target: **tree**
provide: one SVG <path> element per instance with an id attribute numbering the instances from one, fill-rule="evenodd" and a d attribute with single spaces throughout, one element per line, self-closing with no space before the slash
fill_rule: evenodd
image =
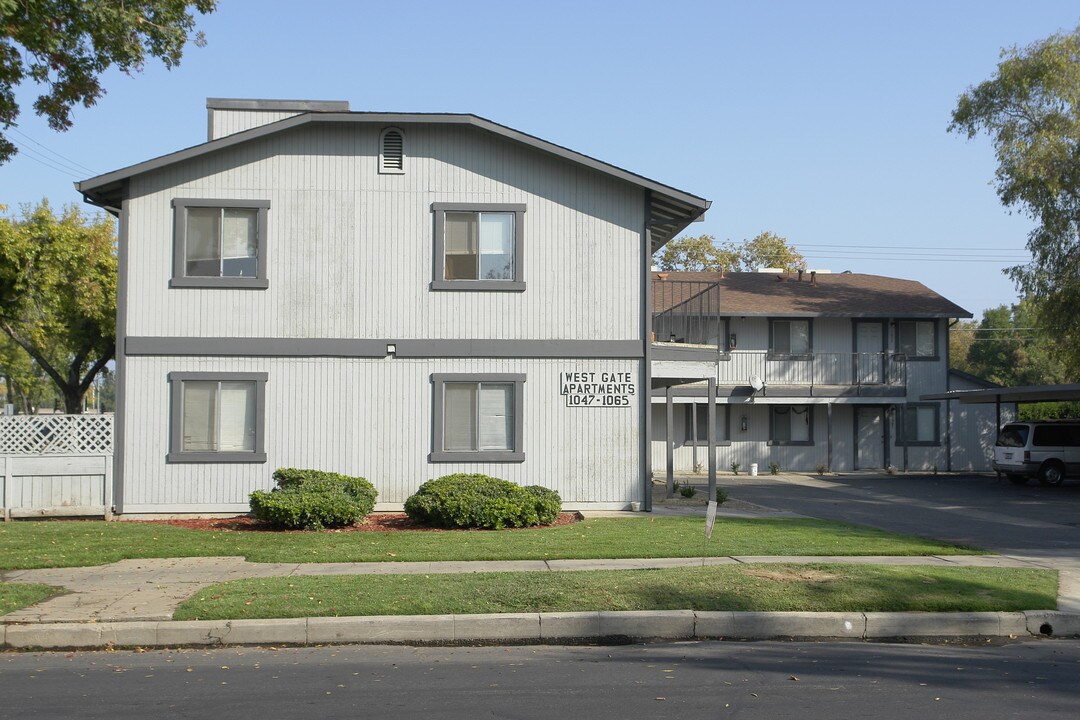
<path id="1" fill-rule="evenodd" d="M 66 413 L 80 413 L 83 396 L 96 376 L 114 356 L 117 268 L 113 222 L 106 216 L 85 218 L 76 206 L 67 207 L 60 217 L 55 217 L 47 201 L 43 201 L 38 207 L 24 210 L 21 218 L 0 218 L 0 329 L 25 352 L 54 383 L 62 395 Z"/>
<path id="2" fill-rule="evenodd" d="M 751 240 L 744 240 L 739 246 L 728 240 L 718 246 L 713 236 L 705 235 L 698 237 L 680 237 L 668 243 L 656 261 L 661 270 L 706 271 L 751 271 L 766 267 L 778 267 L 787 270 L 806 269 L 806 259 L 787 243 L 786 239 L 766 230 Z"/>
<path id="3" fill-rule="evenodd" d="M 72 126 L 71 110 L 78 104 L 90 108 L 105 93 L 99 77 L 112 66 L 127 74 L 141 71 L 148 56 L 158 58 L 170 69 L 178 65 L 195 22 L 191 10 L 206 14 L 215 10 L 216 0 L 11 0 L 0 0 L 0 123 L 4 131 L 16 124 L 20 111 L 14 90 L 27 79 L 45 90 L 34 102 L 34 112 L 46 118 L 52 130 L 63 131 Z M 0 165 L 18 152 L 13 143 L 0 133 Z M 193 40 L 198 47 L 206 44 L 203 33 L 196 32 Z"/>
<path id="4" fill-rule="evenodd" d="M 51 382 L 23 349 L 6 335 L 0 333 L 0 381 L 4 385 L 3 401 L 13 405 L 23 414 L 35 414 L 39 408 L 46 406 L 52 407 L 57 395 Z"/>
<path id="5" fill-rule="evenodd" d="M 1072 32 L 1057 34 L 1028 46 L 1004 50 L 995 76 L 961 94 L 948 129 L 972 138 L 985 131 L 990 137 L 998 160 L 994 186 L 1003 204 L 1030 216 L 1037 224 L 1026 239 L 1032 262 L 1006 269 L 1022 294 L 1034 300 L 1039 324 L 1054 341 L 1072 372 L 1080 371 L 1080 28 Z"/>
<path id="6" fill-rule="evenodd" d="M 750 241 L 745 241 L 741 250 L 742 265 L 745 270 L 750 271 L 765 268 L 778 268 L 788 271 L 805 270 L 807 266 L 805 258 L 796 250 L 787 244 L 787 239 L 765 230 Z"/>

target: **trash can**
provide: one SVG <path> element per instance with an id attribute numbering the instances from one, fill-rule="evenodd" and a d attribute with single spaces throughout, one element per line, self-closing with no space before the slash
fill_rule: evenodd
<path id="1" fill-rule="evenodd" d="M 750 475 L 753 476 L 757 476 L 758 474 L 758 464 L 756 463 L 751 463 L 750 466 Z"/>

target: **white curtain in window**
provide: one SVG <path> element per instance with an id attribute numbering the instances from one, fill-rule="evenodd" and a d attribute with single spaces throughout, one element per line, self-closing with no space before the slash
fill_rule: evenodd
<path id="1" fill-rule="evenodd" d="M 226 258 L 254 258 L 257 253 L 257 226 L 258 210 L 254 208 L 225 208 L 224 213 L 222 235 L 222 256 Z"/>
<path id="2" fill-rule="evenodd" d="M 809 406 L 792 406 L 789 416 L 791 422 L 790 431 L 790 440 L 796 442 L 810 440 L 810 414 L 811 410 Z"/>
<path id="3" fill-rule="evenodd" d="M 445 280 L 461 279 L 477 279 L 477 214 L 470 212 L 448 212 L 444 214 Z"/>
<path id="4" fill-rule="evenodd" d="M 790 329 L 790 353 L 794 355 L 801 355 L 810 353 L 809 332 L 809 323 L 806 321 L 792 321 L 789 323 Z"/>
<path id="5" fill-rule="evenodd" d="M 219 403 L 220 425 L 218 450 L 224 452 L 253 452 L 255 448 L 255 427 L 256 383 L 251 381 L 221 382 Z"/>
<path id="6" fill-rule="evenodd" d="M 930 322 L 919 322 L 915 324 L 916 326 L 916 355 L 920 357 L 932 357 L 934 354 L 934 323 Z"/>
<path id="7" fill-rule="evenodd" d="M 913 432 L 910 439 L 914 441 L 925 442 L 932 442 L 936 441 L 935 432 L 935 408 L 931 406 L 919 406 L 912 408 L 908 408 L 907 413 L 913 417 Z"/>
<path id="8" fill-rule="evenodd" d="M 480 279 L 514 279 L 514 213 L 502 212 L 481 213 L 479 233 L 480 263 Z"/>
<path id="9" fill-rule="evenodd" d="M 185 381 L 183 385 L 182 442 L 184 451 L 207 452 L 217 451 L 217 382 Z"/>
<path id="10" fill-rule="evenodd" d="M 479 406 L 480 450 L 513 450 L 514 398 L 514 385 L 510 383 L 485 383 L 481 385 Z"/>
<path id="11" fill-rule="evenodd" d="M 443 417 L 443 449 L 447 451 L 473 451 L 477 449 L 477 430 L 476 423 L 477 401 L 477 383 L 445 383 L 444 388 Z"/>

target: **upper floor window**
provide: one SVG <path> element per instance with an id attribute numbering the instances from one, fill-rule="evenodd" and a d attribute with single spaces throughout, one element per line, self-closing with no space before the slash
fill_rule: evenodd
<path id="1" fill-rule="evenodd" d="M 225 288 L 268 288 L 266 269 L 266 230 L 269 200 L 174 199 L 174 246 L 172 287 Z"/>
<path id="2" fill-rule="evenodd" d="M 770 324 L 770 353 L 774 355 L 789 356 L 810 356 L 812 347 L 811 321 L 806 319 L 796 320 L 786 320 L 773 319 Z"/>
<path id="3" fill-rule="evenodd" d="M 404 174 L 404 136 L 400 129 L 391 127 L 383 130 L 380 137 L 379 174 Z"/>
<path id="4" fill-rule="evenodd" d="M 432 207 L 435 217 L 435 258 L 436 274 L 431 287 L 438 290 L 496 290 L 523 291 L 525 287 L 522 263 L 524 205 L 510 204 L 468 204 L 434 203 Z"/>
<path id="5" fill-rule="evenodd" d="M 170 447 L 167 462 L 266 462 L 264 446 L 265 385 L 267 373 L 231 373 L 175 372 L 169 375 L 171 390 Z"/>
<path id="6" fill-rule="evenodd" d="M 933 359 L 937 358 L 936 329 L 936 322 L 932 320 L 902 320 L 897 322 L 897 352 L 911 359 Z"/>

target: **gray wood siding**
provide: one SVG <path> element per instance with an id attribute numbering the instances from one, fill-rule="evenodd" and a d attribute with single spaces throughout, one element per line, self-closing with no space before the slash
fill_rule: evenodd
<path id="1" fill-rule="evenodd" d="M 638 404 L 625 408 L 568 408 L 559 392 L 560 371 L 629 372 L 640 378 L 641 361 L 532 360 L 278 359 L 129 358 L 126 368 L 129 398 L 124 455 L 126 483 L 124 509 L 125 513 L 246 511 L 249 492 L 272 487 L 271 474 L 276 467 L 309 467 L 365 476 L 377 486 L 380 506 L 401 503 L 424 481 L 455 472 L 481 472 L 524 484 L 540 484 L 557 489 L 567 506 L 624 508 L 632 501 L 640 501 Z M 267 372 L 266 387 L 266 464 L 166 464 L 169 413 L 167 376 L 170 371 Z M 427 463 L 432 439 L 432 385 L 429 378 L 433 372 L 524 373 L 524 463 Z"/>
<path id="2" fill-rule="evenodd" d="M 264 111 L 242 110 L 228 110 L 214 109 L 212 113 L 208 141 L 263 125 L 292 117 L 301 114 L 299 111 Z"/>
<path id="3" fill-rule="evenodd" d="M 639 188 L 475 129 L 462 127 L 412 126 L 405 128 L 405 175 L 380 175 L 377 171 L 378 127 L 321 125 L 300 128 L 147 174 L 131 180 L 128 336 L 565 339 L 629 339 L 642 337 L 640 268 L 644 202 Z M 173 243 L 173 197 L 269 200 L 268 290 L 170 289 Z M 525 203 L 524 292 L 436 292 L 428 289 L 433 276 L 433 202 Z"/>

